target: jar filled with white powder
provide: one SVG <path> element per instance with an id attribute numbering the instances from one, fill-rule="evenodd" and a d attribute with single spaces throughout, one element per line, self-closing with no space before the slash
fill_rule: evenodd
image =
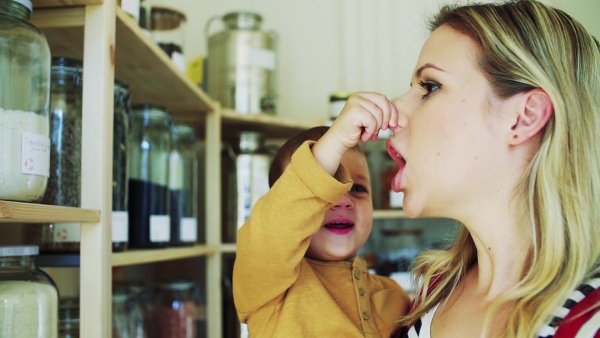
<path id="1" fill-rule="evenodd" d="M 56 338 L 58 334 L 58 291 L 51 279 L 34 265 L 34 258 L 38 253 L 38 246 L 0 246 L 0 338 L 33 337 Z"/>
<path id="2" fill-rule="evenodd" d="M 0 200 L 36 202 L 41 199 L 45 191 L 49 174 L 50 154 L 49 121 L 50 62 L 51 58 L 48 44 L 43 34 L 29 22 L 32 11 L 31 0 L 2 0 L 0 4 Z"/>

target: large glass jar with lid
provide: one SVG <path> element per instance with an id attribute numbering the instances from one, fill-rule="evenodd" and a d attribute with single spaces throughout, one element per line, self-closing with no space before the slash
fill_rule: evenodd
<path id="1" fill-rule="evenodd" d="M 173 281 L 160 283 L 157 291 L 152 314 L 151 327 L 152 337 L 157 338 L 180 338 L 197 337 L 197 302 L 194 282 L 186 280 Z"/>
<path id="2" fill-rule="evenodd" d="M 112 243 L 113 251 L 122 251 L 128 248 L 128 236 L 129 224 L 127 199 L 128 201 L 128 165 L 127 161 L 129 122 L 128 117 L 130 109 L 130 100 L 129 85 L 119 80 L 115 80 L 114 91 L 114 109 L 113 132 L 113 174 L 112 197 Z"/>
<path id="3" fill-rule="evenodd" d="M 170 242 L 170 226 L 168 180 L 169 174 L 169 158 L 171 146 L 171 120 L 169 112 L 163 107 L 156 105 L 146 104 L 133 106 L 130 123 L 128 159 L 129 175 L 129 195 L 128 202 L 129 224 L 129 247 L 136 248 L 149 248 L 164 247 Z"/>
<path id="4" fill-rule="evenodd" d="M 0 331 L 0 337 L 5 338 L 23 337 L 56 338 L 58 331 L 57 327 L 58 319 L 58 292 L 52 280 L 34 265 L 34 259 L 39 249 L 35 246 L 0 246 L 0 316 L 1 320 Z"/>
<path id="5" fill-rule="evenodd" d="M 198 162 L 197 139 L 196 133 L 191 126 L 182 124 L 174 124 L 172 128 L 172 149 L 170 154 L 169 173 L 169 180 L 171 220 L 171 245 L 191 245 L 197 242 L 198 238 L 197 210 Z"/>
<path id="6" fill-rule="evenodd" d="M 112 338 L 136 338 L 135 333 L 135 328 L 132 321 L 130 304 L 132 297 L 132 293 L 125 285 L 118 283 L 113 285 L 112 292 Z"/>
<path id="7" fill-rule="evenodd" d="M 271 157 L 265 147 L 265 137 L 263 133 L 246 131 L 240 133 L 226 144 L 222 163 L 224 175 L 222 200 L 222 221 L 224 225 L 222 233 L 224 242 L 235 242 L 237 238 L 237 231 L 245 222 L 249 216 L 254 205 L 269 189 L 268 178 Z"/>
<path id="8" fill-rule="evenodd" d="M 48 116 L 50 89 L 50 52 L 47 41 L 41 31 L 29 22 L 32 11 L 31 0 L 0 0 L 0 199 L 20 201 L 37 202 L 43 197 L 49 175 L 50 155 L 49 122 Z"/>

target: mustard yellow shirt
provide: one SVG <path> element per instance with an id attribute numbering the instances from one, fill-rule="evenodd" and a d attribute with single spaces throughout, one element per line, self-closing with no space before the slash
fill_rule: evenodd
<path id="1" fill-rule="evenodd" d="M 310 150 L 311 142 L 307 142 L 297 150 L 285 172 L 268 193 L 256 203 L 250 217 L 238 233 L 237 252 L 233 275 L 233 287 L 234 299 L 239 319 L 247 324 L 251 338 L 276 337 L 389 337 L 397 319 L 408 312 L 409 296 L 390 278 L 370 274 L 364 261 L 358 257 L 351 261 L 325 262 L 304 257 L 311 237 L 320 227 L 325 213 L 332 204 L 340 200 L 350 189 L 352 182 L 346 170 L 342 166 L 336 175 L 340 181 L 326 173 L 314 158 Z"/>

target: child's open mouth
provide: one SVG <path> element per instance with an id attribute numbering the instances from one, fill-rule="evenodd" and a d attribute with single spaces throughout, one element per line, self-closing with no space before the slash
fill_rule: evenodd
<path id="1" fill-rule="evenodd" d="M 325 224 L 324 227 L 329 231 L 335 234 L 342 235 L 349 233 L 353 229 L 355 224 L 351 220 L 347 219 L 349 220 L 335 220 L 331 222 Z"/>

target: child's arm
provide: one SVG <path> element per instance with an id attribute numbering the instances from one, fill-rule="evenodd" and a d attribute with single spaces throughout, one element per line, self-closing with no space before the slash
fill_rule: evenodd
<path id="1" fill-rule="evenodd" d="M 398 113 L 394 105 L 383 95 L 375 93 L 358 92 L 351 95 L 348 100 L 342 111 L 326 134 L 312 147 L 312 153 L 317 161 L 330 175 L 334 175 L 340 164 L 342 157 L 347 150 L 357 145 L 360 139 L 365 142 L 371 139 L 376 140 L 379 130 L 397 126 L 398 117 Z"/>

